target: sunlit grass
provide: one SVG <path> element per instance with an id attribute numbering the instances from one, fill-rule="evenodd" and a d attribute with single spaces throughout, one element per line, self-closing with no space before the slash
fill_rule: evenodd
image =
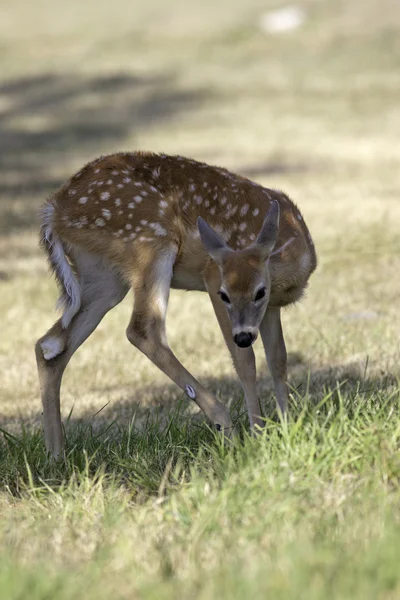
<path id="1" fill-rule="evenodd" d="M 281 2 L 250 1 L 178 3 L 71 2 L 63 7 L 45 0 L 31 4 L 19 0 L 2 9 L 0 55 L 4 83 L 0 88 L 0 441 L 0 597 L 5 599 L 138 598 L 169 600 L 173 598 L 394 600 L 400 596 L 399 392 L 400 336 L 399 156 L 399 20 L 396 0 L 342 2 L 304 0 L 305 27 L 278 35 L 265 35 L 258 26 L 262 12 L 282 6 Z M 67 439 L 67 461 L 54 464 L 45 455 L 33 344 L 55 320 L 56 289 L 37 244 L 37 210 L 43 199 L 85 162 L 102 153 L 136 148 L 188 155 L 239 171 L 270 187 L 283 189 L 299 204 L 316 243 L 320 263 L 302 302 L 283 312 L 292 393 L 289 422 L 281 423 L 274 412 L 274 396 L 261 345 L 256 346 L 260 397 L 266 420 L 265 432 L 250 438 L 243 396 L 206 294 L 176 292 L 171 295 L 167 326 L 170 344 L 184 365 L 230 408 L 239 435 L 231 445 L 216 435 L 184 395 L 124 338 L 132 307 L 132 295 L 108 315 L 70 363 L 63 381 L 62 409 Z"/>

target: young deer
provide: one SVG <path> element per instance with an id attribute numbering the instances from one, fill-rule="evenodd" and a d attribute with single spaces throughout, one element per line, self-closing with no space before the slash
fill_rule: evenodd
<path id="1" fill-rule="evenodd" d="M 43 407 L 45 440 L 48 451 L 58 458 L 63 453 L 64 441 L 60 412 L 60 390 L 62 375 L 72 355 L 96 328 L 106 313 L 123 299 L 131 286 L 134 293 L 134 309 L 126 332 L 129 341 L 147 356 L 196 402 L 215 426 L 229 434 L 232 424 L 227 408 L 213 397 L 180 363 L 168 345 L 165 328 L 165 322 L 170 288 L 207 291 L 244 390 L 251 427 L 262 424 L 256 389 L 256 367 L 252 345 L 260 331 L 275 388 L 278 404 L 282 413 L 286 410 L 288 395 L 286 380 L 286 353 L 280 318 L 281 307 L 293 303 L 301 297 L 310 275 L 316 267 L 316 255 L 311 237 L 299 211 L 287 196 L 223 169 L 178 156 L 144 153 L 121 153 L 99 158 L 88 164 L 48 200 L 42 211 L 41 240 L 61 290 L 60 304 L 64 311 L 62 317 L 35 345 Z"/>

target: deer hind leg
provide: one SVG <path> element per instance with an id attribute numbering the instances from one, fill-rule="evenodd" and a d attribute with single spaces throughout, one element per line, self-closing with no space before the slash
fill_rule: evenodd
<path id="1" fill-rule="evenodd" d="M 70 359 L 74 353 L 96 328 L 106 313 L 124 298 L 129 288 L 116 273 L 106 267 L 102 260 L 92 255 L 86 254 L 80 254 L 76 259 L 79 281 L 82 291 L 82 301 L 80 309 L 67 328 L 63 329 L 60 318 L 53 326 L 37 343 L 35 348 L 43 410 L 43 418 L 46 449 L 56 458 L 62 457 L 64 450 L 64 439 L 61 420 L 60 405 L 60 390 L 63 373 Z"/>
<path id="2" fill-rule="evenodd" d="M 132 278 L 132 283 L 134 291 L 134 310 L 126 333 L 129 341 L 140 350 L 190 397 L 196 402 L 213 424 L 230 435 L 232 424 L 227 408 L 219 402 L 183 367 L 170 348 L 167 341 L 165 326 L 165 322 L 172 272 L 177 253 L 175 248 L 170 248 L 168 252 L 160 253 L 155 247 L 147 255 L 147 260 L 142 262 L 140 269 L 138 267 Z"/>
<path id="3" fill-rule="evenodd" d="M 268 365 L 273 379 L 278 406 L 283 415 L 286 413 L 288 402 L 287 369 L 287 356 L 281 322 L 280 307 L 276 307 L 268 306 L 264 317 L 260 327 L 260 331 L 267 358 Z"/>
<path id="4" fill-rule="evenodd" d="M 231 354 L 235 369 L 238 375 L 242 385 L 249 416 L 250 426 L 253 430 L 257 426 L 261 427 L 264 423 L 261 416 L 260 406 L 257 394 L 256 383 L 256 365 L 254 352 L 252 347 L 246 348 L 239 348 L 235 343 L 232 336 L 232 327 L 224 306 L 218 295 L 214 294 L 209 291 L 211 301 L 227 346 Z"/>

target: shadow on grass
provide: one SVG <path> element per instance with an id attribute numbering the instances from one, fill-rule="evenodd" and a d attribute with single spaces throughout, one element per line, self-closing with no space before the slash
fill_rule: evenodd
<path id="1" fill-rule="evenodd" d="M 124 141 L 137 133 L 175 119 L 179 128 L 179 118 L 211 99 L 211 92 L 203 88 L 180 90 L 173 74 L 148 76 L 119 73 L 85 77 L 74 75 L 50 73 L 36 76 L 20 78 L 0 85 L 0 168 L 2 175 L 0 182 L 0 235 L 37 226 L 36 217 L 40 200 L 59 187 L 84 162 L 111 151 L 135 149 L 123 147 Z M 238 170 L 249 177 L 307 171 L 312 167 L 305 163 L 292 163 L 278 159 L 270 163 L 268 161 Z"/>
<path id="2" fill-rule="evenodd" d="M 276 160 L 266 161 L 250 165 L 246 165 L 237 170 L 245 176 L 251 179 L 257 179 L 258 177 L 262 177 L 276 175 L 297 174 L 310 172 L 316 170 L 316 168 L 323 169 L 322 165 L 318 165 L 307 162 L 290 162 L 286 159 Z"/>
<path id="3" fill-rule="evenodd" d="M 171 489 L 191 477 L 193 463 L 202 464 L 206 472 L 223 470 L 223 457 L 238 447 L 235 440 L 233 448 L 209 425 L 202 414 L 190 415 L 189 403 L 175 387 L 169 385 L 139 390 L 120 399 L 94 415 L 89 413 L 79 420 L 72 415 L 66 421 L 67 452 L 65 461 L 50 461 L 46 455 L 42 430 L 23 425 L 21 433 L 11 434 L 7 429 L 7 421 L 0 423 L 0 488 L 19 497 L 29 489 L 47 493 L 49 487 L 64 489 L 65 484 L 88 480 L 95 481 L 104 476 L 123 484 L 138 501 L 162 494 L 167 480 Z M 336 368 L 316 369 L 311 376 L 303 363 L 298 363 L 298 371 L 291 377 L 295 387 L 290 413 L 291 431 L 318 421 L 320 427 L 328 428 L 338 420 L 354 421 L 354 428 L 367 426 L 375 430 L 375 423 L 386 422 L 394 411 L 398 411 L 399 397 L 398 380 L 392 375 L 366 377 L 359 365 L 348 365 Z M 241 437 L 248 428 L 247 417 L 238 382 L 234 378 L 210 379 L 202 381 L 211 391 L 223 397 L 230 407 L 233 420 Z M 287 435 L 276 418 L 271 380 L 262 374 L 260 381 L 260 390 L 266 422 L 266 437 L 272 439 Z M 144 408 L 140 403 L 141 397 L 147 394 L 154 400 Z"/>
<path id="4" fill-rule="evenodd" d="M 0 184 L 0 234 L 31 227 L 35 222 L 37 206 L 31 200 L 32 196 L 44 197 L 59 186 L 69 174 L 69 168 L 64 168 L 63 163 L 73 163 L 74 154 L 89 160 L 102 153 L 107 153 L 113 145 L 122 144 L 127 137 L 163 122 L 174 119 L 199 105 L 208 95 L 205 89 L 179 90 L 172 75 L 147 77 L 128 74 L 113 74 L 101 76 L 87 77 L 51 73 L 34 77 L 25 77 L 0 85 L 0 169 L 2 173 Z"/>
<path id="5" fill-rule="evenodd" d="M 342 395 L 366 394 L 393 390 L 398 384 L 398 380 L 394 374 L 385 374 L 368 377 L 365 373 L 365 367 L 358 363 L 312 369 L 304 362 L 302 356 L 297 353 L 289 355 L 288 359 L 292 397 L 298 407 L 305 398 L 310 404 L 317 404 L 331 391 L 340 391 Z M 183 413 L 193 415 L 194 419 L 204 422 L 205 417 L 198 407 L 185 396 L 177 386 L 167 384 L 163 386 L 153 386 L 123 393 L 120 400 L 108 404 L 96 417 L 100 425 L 112 421 L 121 424 L 130 422 L 134 414 L 137 425 L 147 421 L 152 412 L 156 411 L 161 421 L 168 420 L 171 411 L 180 403 Z M 219 399 L 234 411 L 236 418 L 242 415 L 247 423 L 247 415 L 240 381 L 236 376 L 220 378 L 201 378 L 201 383 Z M 263 414 L 269 418 L 276 418 L 276 406 L 272 378 L 262 369 L 258 374 L 257 386 Z M 89 413 L 83 419 L 90 419 Z"/>
<path id="6" fill-rule="evenodd" d="M 66 422 L 67 432 L 73 430 L 77 425 L 90 426 L 95 433 L 114 423 L 117 428 L 126 426 L 133 421 L 136 428 L 141 429 L 156 415 L 157 422 L 162 428 L 179 405 L 179 414 L 191 420 L 198 426 L 207 426 L 207 419 L 200 409 L 173 383 L 163 385 L 151 385 L 135 389 L 127 388 L 102 388 L 98 390 L 82 389 L 82 393 L 93 392 L 104 394 L 105 404 L 97 411 L 89 410 L 80 417 L 62 415 Z M 299 352 L 288 355 L 289 376 L 292 398 L 289 410 L 293 409 L 294 415 L 306 401 L 311 405 L 316 405 L 330 393 L 339 393 L 347 397 L 380 393 L 391 393 L 394 389 L 398 389 L 399 377 L 392 373 L 369 376 L 365 373 L 365 366 L 357 363 L 310 369 Z M 201 384 L 231 409 L 234 418 L 239 419 L 247 426 L 247 413 L 240 381 L 236 376 L 219 378 L 200 378 Z M 257 387 L 264 417 L 277 419 L 275 396 L 272 379 L 266 371 L 261 369 L 257 377 Z M 30 431 L 40 426 L 40 416 L 21 421 L 20 417 L 4 417 L 0 416 L 0 428 L 14 432 L 21 428 Z M 119 396 L 118 400 L 106 400 L 111 396 Z"/>

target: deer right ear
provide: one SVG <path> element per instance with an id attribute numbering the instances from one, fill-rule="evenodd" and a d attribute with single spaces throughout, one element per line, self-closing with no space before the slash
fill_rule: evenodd
<path id="1" fill-rule="evenodd" d="M 216 262 L 220 262 L 223 253 L 229 250 L 229 248 L 226 244 L 224 240 L 211 228 L 205 220 L 198 216 L 197 225 L 201 240 L 204 248 L 207 252 Z"/>
<path id="2" fill-rule="evenodd" d="M 260 231 L 254 245 L 260 248 L 264 257 L 267 258 L 271 253 L 275 245 L 279 231 L 280 210 L 279 203 L 274 199 L 271 204 Z"/>

